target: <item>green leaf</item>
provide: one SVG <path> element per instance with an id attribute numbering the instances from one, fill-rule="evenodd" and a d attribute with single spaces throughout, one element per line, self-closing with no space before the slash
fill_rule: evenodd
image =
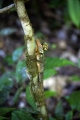
<path id="1" fill-rule="evenodd" d="M 52 97 L 57 95 L 57 92 L 48 90 L 44 92 L 46 97 L 47 98 Z"/>
<path id="2" fill-rule="evenodd" d="M 76 65 L 74 63 L 66 59 L 60 58 L 55 58 L 57 57 L 53 58 L 46 58 L 45 70 L 46 69 L 50 69 L 56 67 L 60 67 L 68 65 Z"/>
<path id="3" fill-rule="evenodd" d="M 55 111 L 56 118 L 60 120 L 63 120 L 63 108 L 61 100 L 57 105 Z"/>
<path id="4" fill-rule="evenodd" d="M 11 120 L 34 120 L 36 119 L 32 117 L 31 114 L 24 111 L 25 112 L 21 111 L 14 111 L 13 113 L 12 111 L 12 116 Z"/>
<path id="5" fill-rule="evenodd" d="M 19 97 L 21 92 L 22 92 L 23 88 L 24 87 L 20 87 L 15 94 L 14 97 L 13 102 L 14 100 L 14 104 L 17 103 Z"/>
<path id="6" fill-rule="evenodd" d="M 30 86 L 31 85 L 27 86 L 26 91 L 26 98 L 28 102 L 34 109 L 35 110 L 37 110 L 35 102 L 32 94 L 30 90 Z"/>
<path id="7" fill-rule="evenodd" d="M 66 99 L 69 103 L 72 109 L 74 110 L 75 109 L 79 111 L 80 111 L 80 91 L 75 91 L 77 92 L 73 92 L 70 96 L 66 97 Z"/>
<path id="8" fill-rule="evenodd" d="M 16 49 L 12 54 L 12 59 L 14 62 L 18 61 L 23 52 L 24 47 L 20 47 Z"/>
<path id="9" fill-rule="evenodd" d="M 26 70 L 26 66 L 25 61 L 20 60 L 17 64 L 16 67 L 16 71 L 15 75 L 17 82 L 20 82 L 20 80 L 25 80 L 27 77 Z"/>
<path id="10" fill-rule="evenodd" d="M 2 115 L 6 115 L 4 114 L 11 112 L 15 110 L 15 108 L 10 108 L 4 107 L 0 107 L 0 117 Z"/>
<path id="11" fill-rule="evenodd" d="M 76 26 L 80 28 L 80 0 L 68 0 L 68 6 L 69 14 L 71 18 L 71 19 Z"/>
<path id="12" fill-rule="evenodd" d="M 20 120 L 18 116 L 14 113 L 12 113 L 12 115 L 11 120 Z"/>
<path id="13" fill-rule="evenodd" d="M 72 120 L 73 115 L 73 111 L 70 111 L 66 114 L 65 119 L 66 120 Z"/>
<path id="14" fill-rule="evenodd" d="M 38 111 L 35 111 L 32 107 L 28 106 L 30 107 L 27 106 L 26 108 L 22 108 L 20 109 L 24 112 L 25 111 L 32 114 L 38 114 Z"/>
<path id="15" fill-rule="evenodd" d="M 44 72 L 44 79 L 46 79 L 52 76 L 53 75 L 57 74 L 57 71 L 52 69 L 45 69 Z"/>

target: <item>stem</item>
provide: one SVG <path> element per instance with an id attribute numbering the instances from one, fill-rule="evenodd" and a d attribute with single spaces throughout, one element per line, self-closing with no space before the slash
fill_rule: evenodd
<path id="1" fill-rule="evenodd" d="M 0 10 L 0 15 L 1 13 L 10 12 L 13 8 L 14 10 L 14 6 L 16 5 L 12 4 L 8 6 L 1 9 Z"/>
<path id="2" fill-rule="evenodd" d="M 33 30 L 28 17 L 24 4 L 23 0 L 14 0 L 15 5 L 17 12 L 18 15 L 22 25 L 22 27 L 24 31 L 25 37 L 26 53 L 26 60 L 27 68 L 27 72 L 29 76 L 31 84 L 31 93 L 33 94 L 37 108 L 38 112 L 38 120 L 48 120 L 47 110 L 46 109 L 45 98 L 44 94 L 43 81 L 43 71 L 41 72 L 38 71 L 38 67 L 37 64 L 41 64 L 41 65 L 43 64 L 43 60 L 38 63 L 36 59 L 36 46 L 37 46 L 35 41 L 34 36 Z M 44 55 L 43 56 L 44 58 Z"/>

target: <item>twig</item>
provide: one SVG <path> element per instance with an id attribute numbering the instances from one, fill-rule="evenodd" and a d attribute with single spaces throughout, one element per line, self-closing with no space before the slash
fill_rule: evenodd
<path id="1" fill-rule="evenodd" d="M 10 5 L 1 9 L 0 10 L 0 14 L 11 11 L 11 9 L 12 9 L 16 6 L 13 4 Z"/>

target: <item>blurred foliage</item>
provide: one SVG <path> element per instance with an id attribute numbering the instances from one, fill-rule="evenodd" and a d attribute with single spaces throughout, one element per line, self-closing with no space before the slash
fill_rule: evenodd
<path id="1" fill-rule="evenodd" d="M 2 106 L 5 102 L 6 101 L 13 86 L 15 81 L 20 85 L 20 87 L 16 92 L 15 96 L 14 97 L 14 104 L 16 104 L 18 100 L 20 94 L 23 90 L 22 82 L 23 84 L 26 79 L 27 79 L 26 70 L 26 64 L 25 60 L 20 60 L 22 55 L 24 51 L 24 47 L 23 46 L 21 47 L 16 49 L 12 54 L 13 55 L 8 55 L 4 58 L 4 62 L 7 63 L 8 66 L 12 66 L 14 68 L 13 66 L 17 66 L 15 67 L 15 71 L 14 69 L 8 72 L 5 72 L 0 78 L 0 105 Z M 52 12 L 52 13 L 56 15 L 55 9 L 57 10 L 61 9 L 63 11 L 61 11 L 66 22 L 67 23 L 70 25 L 72 21 L 79 29 L 80 25 L 80 13 L 79 15 L 80 7 L 80 0 L 67 0 L 69 1 L 64 0 L 60 1 L 61 0 L 51 0 L 49 1 L 50 2 L 44 1 L 48 3 L 48 7 Z M 5 120 L 11 117 L 11 120 L 27 120 L 25 119 L 31 120 L 35 120 L 35 117 L 34 119 L 33 114 L 37 114 L 35 102 L 33 97 L 30 91 L 30 86 L 27 86 L 26 91 L 26 98 L 28 102 L 31 106 L 30 108 L 27 108 L 27 110 L 21 110 L 23 109 L 16 110 L 13 108 L 0 108 L 0 120 Z M 58 103 L 55 109 L 54 116 L 54 118 L 50 118 L 50 120 L 63 120 L 65 117 L 65 120 L 69 120 L 73 119 L 73 114 L 75 110 L 79 111 L 80 113 L 80 91 L 76 91 L 78 92 L 73 92 L 71 95 L 66 97 L 66 99 L 68 102 L 71 108 L 72 109 L 65 114 L 67 115 L 64 115 L 63 106 L 61 101 Z M 46 60 L 44 74 L 44 79 L 46 79 L 58 73 L 56 72 L 55 68 L 57 67 L 60 67 L 68 65 L 76 65 L 70 61 L 65 59 L 55 58 L 51 58 L 47 57 Z M 16 30 L 17 29 L 8 27 L 1 30 L 0 33 L 1 36 L 7 36 L 12 34 L 16 32 Z M 45 93 L 46 98 L 56 96 L 57 93 L 53 91 L 47 90 Z M 58 24 L 55 19 L 51 18 L 47 20 L 50 23 L 51 27 L 52 28 L 58 26 L 59 22 Z M 36 2 L 34 2 L 35 10 L 38 15 L 42 15 L 39 12 L 39 6 Z M 45 36 L 39 32 L 37 32 L 35 37 L 42 38 L 46 37 Z M 76 80 L 80 81 L 80 77 L 76 76 L 72 76 L 71 79 L 76 81 Z M 6 4 L 5 0 L 0 0 L 0 8 Z M 53 45 L 50 47 L 54 48 L 57 46 Z M 79 59 L 78 65 L 80 68 L 80 61 Z M 11 0 L 7 0 L 9 4 L 9 2 Z M 43 10 L 45 11 L 45 6 Z M 40 12 L 44 13 L 41 10 L 40 11 Z M 70 19 L 71 17 L 71 21 Z"/>
<path id="2" fill-rule="evenodd" d="M 73 115 L 73 111 L 72 110 L 68 112 L 65 117 L 65 120 L 72 120 Z"/>
<path id="3" fill-rule="evenodd" d="M 56 67 L 60 67 L 70 65 L 76 65 L 74 63 L 66 59 L 60 58 L 55 58 L 57 57 L 53 58 L 48 58 L 50 57 L 46 58 L 45 68 L 44 73 L 44 79 L 46 79 L 53 75 L 57 74 L 57 73 L 55 69 Z"/>
<path id="4" fill-rule="evenodd" d="M 70 17 L 73 23 L 79 28 L 80 28 L 80 12 L 79 14 L 80 10 L 80 0 L 68 0 L 68 9 Z"/>
<path id="5" fill-rule="evenodd" d="M 14 65 L 14 62 L 12 58 L 12 55 L 7 54 L 5 57 L 4 61 L 3 59 L 4 63 L 7 63 L 7 65 L 10 65 L 8 66 L 13 65 Z"/>
<path id="6" fill-rule="evenodd" d="M 66 59 L 54 57 L 54 58 L 47 57 L 46 60 L 45 69 L 51 69 L 56 67 L 60 67 L 70 65 L 76 65 L 74 63 Z"/>
<path id="7" fill-rule="evenodd" d="M 51 0 L 49 6 L 51 8 L 65 7 L 64 10 L 65 14 L 64 12 L 65 16 L 68 16 L 68 13 L 72 21 L 76 26 L 76 27 L 80 28 L 80 12 L 79 14 L 80 8 L 80 0 L 68 0 L 67 2 L 63 0 L 62 1 L 58 0 Z M 68 18 L 67 21 L 69 20 L 69 17 L 65 17 Z M 75 8 L 75 9 L 74 10 L 74 8 Z M 66 12 L 66 10 L 67 10 L 67 11 Z"/>
<path id="8" fill-rule="evenodd" d="M 73 92 L 70 96 L 66 96 L 66 99 L 69 103 L 73 111 L 74 110 L 78 110 L 80 113 L 80 91 L 75 91 L 77 92 Z"/>
<path id="9" fill-rule="evenodd" d="M 50 90 L 48 90 L 43 93 L 45 93 L 45 97 L 48 98 L 58 95 L 56 94 L 58 93 Z"/>
<path id="10" fill-rule="evenodd" d="M 0 116 L 5 115 L 5 114 L 10 112 L 16 109 L 14 108 L 4 108 L 6 107 L 2 108 L 4 107 L 0 108 Z"/>
<path id="11" fill-rule="evenodd" d="M 45 37 L 44 34 L 43 34 L 39 31 L 38 31 L 35 36 L 35 38 L 44 38 Z"/>
<path id="12" fill-rule="evenodd" d="M 6 101 L 12 87 L 13 87 L 15 80 L 16 78 L 16 82 L 21 85 L 23 85 L 21 84 L 25 82 L 23 81 L 25 81 L 27 77 L 26 73 L 25 69 L 26 71 L 26 66 L 25 61 L 21 60 L 19 60 L 20 57 L 23 51 L 23 47 L 21 47 L 17 49 L 12 53 L 12 57 L 11 55 L 7 55 L 4 59 L 3 61 L 7 63 L 7 65 L 13 66 L 16 65 L 16 68 L 16 69 L 12 71 L 13 70 L 4 73 L 0 78 L 0 105 L 4 103 Z M 14 97 L 14 105 L 15 103 L 18 99 L 19 95 L 20 94 L 22 89 L 20 89 L 20 91 L 19 89 Z M 14 60 L 15 61 L 18 63 L 15 64 Z M 18 53 L 21 52 L 20 54 Z"/>
<path id="13" fill-rule="evenodd" d="M 57 72 L 57 71 L 52 69 L 45 69 L 44 72 L 44 80 L 58 73 Z"/>
<path id="14" fill-rule="evenodd" d="M 60 101 L 57 105 L 55 111 L 55 115 L 57 120 L 60 119 L 58 120 L 63 120 L 64 119 L 64 115 L 63 111 L 62 102 Z"/>
<path id="15" fill-rule="evenodd" d="M 14 103 L 12 104 L 16 104 L 18 101 L 20 95 L 23 90 L 23 89 L 22 85 L 16 92 L 14 96 L 13 101 Z"/>
<path id="16" fill-rule="evenodd" d="M 0 108 L 0 120 L 27 120 L 25 119 L 32 120 L 37 120 L 33 117 L 32 116 L 31 114 L 32 112 L 30 114 L 30 111 L 25 109 L 20 109 L 20 110 L 13 108 Z M 29 111 L 29 112 L 28 113 L 28 111 Z M 35 113 L 33 113 L 33 114 L 34 114 Z"/>
<path id="17" fill-rule="evenodd" d="M 12 114 L 11 120 L 27 120 L 25 119 L 30 120 L 37 120 L 35 118 L 30 115 L 32 114 L 25 112 L 27 111 L 17 110 L 15 111 L 13 111 Z"/>
<path id="18" fill-rule="evenodd" d="M 15 76 L 16 80 L 19 84 L 20 81 L 21 83 L 25 80 L 26 80 L 27 77 L 26 72 L 26 65 L 25 61 L 22 60 L 18 61 L 18 62 L 16 66 Z"/>
<path id="19" fill-rule="evenodd" d="M 18 101 L 20 93 L 23 91 L 23 87 L 21 86 L 27 78 L 26 71 L 25 72 L 26 68 L 26 64 L 25 60 L 20 60 L 21 56 L 22 55 L 24 51 L 24 47 L 20 47 L 13 51 L 12 56 L 8 55 L 4 58 L 4 61 L 8 63 L 7 64 L 12 66 L 16 65 L 15 70 L 14 72 L 14 70 L 9 72 L 6 72 L 1 76 L 0 81 L 0 104 L 2 105 L 6 100 L 14 83 L 14 78 L 18 84 L 20 84 L 21 87 L 17 90 L 15 95 L 14 96 L 13 104 L 16 104 Z M 68 65 L 75 65 L 74 63 L 66 59 L 56 58 L 51 58 L 47 57 L 46 60 L 44 73 L 44 77 L 45 79 L 51 76 L 52 75 L 58 74 L 57 73 L 55 69 L 56 67 L 60 67 Z M 31 110 L 35 111 L 35 114 L 37 114 L 37 111 L 34 99 L 30 91 L 30 86 L 27 86 L 26 91 L 26 98 L 31 107 L 32 108 L 27 108 L 29 111 L 27 111 L 28 113 L 26 117 L 23 111 L 19 111 L 21 110 L 10 112 L 12 113 L 11 118 L 11 120 L 14 120 L 15 118 L 19 120 L 22 120 L 21 115 L 21 114 L 23 115 L 24 114 L 24 116 L 28 119 L 32 119 L 32 115 L 30 114 L 30 110 L 33 109 Z M 63 109 L 61 101 L 56 107 L 55 112 L 55 118 L 49 118 L 53 120 L 59 119 L 58 118 L 62 120 L 64 117 Z M 48 90 L 44 92 L 46 93 L 45 94 L 46 98 L 52 97 L 57 95 L 57 93 L 53 91 L 49 90 Z M 72 101 L 73 97 L 76 97 L 73 95 L 72 97 L 68 99 L 71 107 L 73 106 L 77 106 L 75 105 L 78 104 L 78 107 L 76 107 L 74 108 L 78 110 L 79 107 L 78 101 L 74 103 L 74 101 Z M 72 112 L 71 112 L 66 114 L 66 120 L 67 120 L 70 115 L 70 119 L 72 116 Z M 2 114 L 1 119 L 4 120 L 5 115 L 3 115 Z M 5 110 L 7 113 L 6 109 Z M 17 117 L 19 116 L 20 118 Z"/>
<path id="20" fill-rule="evenodd" d="M 26 98 L 28 102 L 33 108 L 35 110 L 37 110 L 35 100 L 34 102 L 34 98 L 30 90 L 30 86 L 29 84 L 26 88 Z"/>
<path id="21" fill-rule="evenodd" d="M 23 52 L 24 47 L 20 47 L 15 50 L 14 51 L 12 54 L 12 60 L 15 62 L 17 62 L 21 56 Z"/>
<path id="22" fill-rule="evenodd" d="M 50 117 L 49 120 L 57 120 L 54 118 Z"/>
<path id="23" fill-rule="evenodd" d="M 80 81 L 80 76 L 74 75 L 70 77 L 72 79 L 70 80 L 76 81 Z"/>
<path id="24" fill-rule="evenodd" d="M 62 1 L 58 0 L 50 0 L 49 7 L 51 8 L 55 8 L 60 7 L 66 5 L 66 2 L 63 0 Z"/>
<path id="25" fill-rule="evenodd" d="M 7 97 L 8 96 L 13 85 L 12 76 L 13 76 L 11 72 L 7 72 L 3 74 L 0 79 L 0 105 L 4 103 L 6 101 Z"/>
<path id="26" fill-rule="evenodd" d="M 2 87 L 3 89 L 5 83 L 4 83 L 5 81 L 6 83 L 6 79 L 7 79 L 9 83 L 9 79 L 16 79 L 16 81 L 20 84 L 26 80 L 27 79 L 26 70 L 26 62 L 23 60 L 19 60 L 23 52 L 23 48 L 25 47 L 19 47 L 21 48 L 17 48 L 12 54 L 12 57 L 9 55 L 6 56 L 4 60 L 6 62 L 7 62 L 8 65 L 13 65 L 11 66 L 16 65 L 16 68 L 15 71 L 11 72 L 11 71 L 8 73 L 3 73 L 5 74 L 1 77 L 0 86 L 1 84 L 0 90 L 2 90 Z M 61 67 L 67 65 L 73 65 L 75 64 L 70 61 L 65 59 L 55 58 L 46 58 L 46 61 L 44 75 L 44 79 L 45 79 L 51 76 L 51 75 L 55 75 L 57 73 L 55 69 L 57 67 Z M 2 83 L 3 78 L 4 78 L 4 82 L 3 81 Z M 11 78 L 8 77 L 11 76 Z M 16 61 L 16 64 L 15 63 Z"/>
<path id="27" fill-rule="evenodd" d="M 56 44 L 52 44 L 51 47 L 53 49 L 54 49 L 58 46 Z"/>

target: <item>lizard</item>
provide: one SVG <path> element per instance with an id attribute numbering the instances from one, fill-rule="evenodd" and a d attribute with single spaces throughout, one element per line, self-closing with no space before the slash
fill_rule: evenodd
<path id="1" fill-rule="evenodd" d="M 44 51 L 48 49 L 48 44 L 47 43 L 42 41 L 38 39 L 36 39 L 36 47 L 35 52 L 37 63 L 38 73 L 42 73 L 44 69 Z"/>

